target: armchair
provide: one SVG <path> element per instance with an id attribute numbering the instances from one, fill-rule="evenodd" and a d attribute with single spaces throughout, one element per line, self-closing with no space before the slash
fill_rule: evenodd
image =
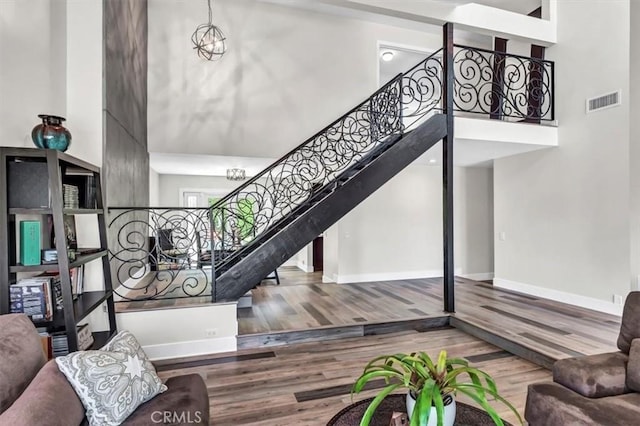
<path id="1" fill-rule="evenodd" d="M 631 292 L 627 297 L 623 312 L 621 328 L 617 342 L 618 352 L 563 359 L 556 362 L 553 367 L 553 382 L 529 384 L 525 412 L 525 418 L 531 426 L 578 426 L 593 425 L 626 426 L 640 423 L 640 292 Z"/>

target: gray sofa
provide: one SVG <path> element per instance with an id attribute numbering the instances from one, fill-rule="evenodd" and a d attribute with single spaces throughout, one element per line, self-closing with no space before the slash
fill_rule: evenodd
<path id="1" fill-rule="evenodd" d="M 525 418 L 531 426 L 581 426 L 590 425 L 627 426 L 640 424 L 640 292 L 631 292 L 628 296 L 624 307 L 621 327 L 617 343 L 620 351 L 596 355 L 564 359 L 556 362 L 553 367 L 553 382 L 529 385 L 525 410 Z"/>
<path id="2" fill-rule="evenodd" d="M 83 405 L 63 374 L 59 370 L 54 360 L 46 362 L 38 334 L 29 318 L 20 314 L 0 315 L 0 425 L 25 426 L 66 426 L 79 425 L 86 422 Z M 170 377 L 166 383 L 168 390 L 138 407 L 136 411 L 124 421 L 124 425 L 144 425 L 209 424 L 209 401 L 206 387 L 202 378 L 196 374 Z"/>

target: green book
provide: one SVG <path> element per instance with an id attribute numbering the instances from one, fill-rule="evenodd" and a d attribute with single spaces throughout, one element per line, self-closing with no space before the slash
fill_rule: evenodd
<path id="1" fill-rule="evenodd" d="M 41 225 L 40 221 L 20 221 L 20 263 L 25 266 L 32 265 L 37 265 L 41 264 Z"/>

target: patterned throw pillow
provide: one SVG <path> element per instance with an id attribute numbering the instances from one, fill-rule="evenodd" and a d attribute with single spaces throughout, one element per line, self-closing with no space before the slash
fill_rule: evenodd
<path id="1" fill-rule="evenodd" d="M 99 351 L 82 351 L 56 358 L 56 363 L 76 392 L 86 410 L 86 415 L 90 425 L 119 425 L 140 405 L 167 389 L 158 376 L 152 364 L 133 335 L 127 331 L 121 331 Z"/>

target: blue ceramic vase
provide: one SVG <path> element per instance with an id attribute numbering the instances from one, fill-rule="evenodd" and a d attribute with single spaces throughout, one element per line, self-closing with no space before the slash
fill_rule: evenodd
<path id="1" fill-rule="evenodd" d="M 34 143 L 38 148 L 59 150 L 63 152 L 67 150 L 71 142 L 72 137 L 69 131 L 61 124 L 66 118 L 57 116 L 41 114 L 37 116 L 42 119 L 42 123 L 34 127 L 32 131 L 32 139 Z"/>

